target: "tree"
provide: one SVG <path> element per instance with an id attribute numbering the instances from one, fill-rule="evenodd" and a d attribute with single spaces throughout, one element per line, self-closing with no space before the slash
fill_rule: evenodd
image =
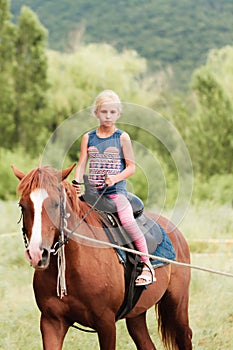
<path id="1" fill-rule="evenodd" d="M 148 104 L 152 102 L 155 98 L 156 94 L 155 90 L 151 91 L 151 85 L 144 88 L 146 83 L 144 75 L 147 69 L 145 60 L 139 56 L 136 52 L 127 50 L 120 53 L 111 46 L 104 44 L 92 44 L 84 46 L 80 46 L 76 52 L 69 53 L 62 53 L 51 51 L 48 52 L 49 69 L 48 73 L 51 87 L 50 94 L 51 107 L 55 122 L 58 124 L 64 120 L 67 116 L 91 105 L 95 96 L 103 89 L 110 88 L 117 91 L 124 101 Z"/>
<path id="2" fill-rule="evenodd" d="M 216 174 L 221 174 L 232 173 L 233 169 L 233 157 L 232 159 L 233 149 L 232 135 L 233 125 L 233 107 L 221 84 L 219 83 L 208 65 L 197 70 L 194 75 L 193 88 L 197 96 L 198 108 L 194 122 L 193 129 L 193 137 L 192 158 L 198 170 L 206 177 Z"/>
<path id="3" fill-rule="evenodd" d="M 13 144 L 14 127 L 14 123 L 13 116 L 15 106 L 14 97 L 14 90 L 13 69 L 15 53 L 15 44 L 16 28 L 10 21 L 10 15 L 8 3 L 8 0 L 0 0 L 0 117 L 0 126 L 1 130 L 0 137 L 0 142 L 1 146 L 7 148 L 11 148 Z"/>
<path id="4" fill-rule="evenodd" d="M 19 19 L 16 43 L 16 65 L 14 74 L 15 86 L 15 92 L 16 106 L 14 115 L 15 131 L 15 142 L 20 144 L 32 153 L 39 150 L 41 140 L 44 132 L 46 135 L 45 126 L 47 115 L 46 111 L 47 105 L 47 91 L 48 89 L 47 74 L 46 40 L 47 33 L 44 27 L 42 26 L 37 17 L 29 8 L 23 6 Z"/>
<path id="5" fill-rule="evenodd" d="M 233 82 L 232 84 L 233 78 L 233 46 L 227 46 L 224 47 L 219 50 L 215 49 L 210 51 L 208 55 L 206 65 L 209 69 L 215 78 L 217 82 L 221 85 L 221 87 L 228 98 L 231 100 L 233 99 Z"/>
<path id="6" fill-rule="evenodd" d="M 70 53 L 61 53 L 52 51 L 48 51 L 48 74 L 50 86 L 49 92 L 50 110 L 50 127 L 52 131 L 62 123 L 67 117 L 90 107 L 96 95 L 102 90 L 107 88 L 115 90 L 119 95 L 123 102 L 128 102 L 140 104 L 149 105 L 155 100 L 158 94 L 156 88 L 152 88 L 152 78 L 150 75 L 150 84 L 144 75 L 146 72 L 146 61 L 142 58 L 138 56 L 136 52 L 130 51 L 119 52 L 109 45 L 103 44 L 92 44 L 85 46 L 80 46 L 76 52 Z M 82 123 L 86 122 L 82 119 Z"/>

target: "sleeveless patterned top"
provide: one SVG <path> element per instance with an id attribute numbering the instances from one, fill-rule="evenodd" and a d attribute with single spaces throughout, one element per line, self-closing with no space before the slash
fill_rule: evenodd
<path id="1" fill-rule="evenodd" d="M 106 138 L 101 138 L 97 135 L 96 130 L 94 130 L 88 133 L 88 144 L 89 166 L 89 180 L 91 184 L 96 185 L 98 192 L 102 191 L 104 187 L 104 180 L 106 174 L 111 175 L 115 175 L 119 173 L 124 170 L 126 166 L 120 141 L 120 137 L 123 131 L 118 129 L 110 136 Z M 126 181 L 124 180 L 113 185 L 108 187 L 105 193 L 106 195 L 116 193 L 122 193 L 126 194 Z"/>

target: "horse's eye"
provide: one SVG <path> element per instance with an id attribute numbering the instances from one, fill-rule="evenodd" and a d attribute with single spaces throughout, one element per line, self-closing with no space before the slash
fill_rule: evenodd
<path id="1" fill-rule="evenodd" d="M 59 203 L 58 202 L 54 202 L 54 207 L 56 210 L 59 206 Z"/>

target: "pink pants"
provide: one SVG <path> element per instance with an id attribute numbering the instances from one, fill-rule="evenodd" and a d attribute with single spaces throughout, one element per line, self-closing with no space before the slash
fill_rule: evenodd
<path id="1" fill-rule="evenodd" d="M 129 233 L 138 251 L 148 254 L 148 251 L 146 242 L 145 238 L 136 221 L 133 215 L 133 211 L 130 203 L 124 194 L 112 194 L 107 196 L 112 199 L 116 205 L 119 218 L 122 225 L 125 229 L 127 233 Z M 140 260 L 144 262 L 148 261 L 148 258 L 145 256 L 140 256 Z"/>

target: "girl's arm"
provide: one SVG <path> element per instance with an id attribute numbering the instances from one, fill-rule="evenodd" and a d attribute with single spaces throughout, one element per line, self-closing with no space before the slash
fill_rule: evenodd
<path id="1" fill-rule="evenodd" d="M 85 174 L 86 170 L 87 163 L 88 159 L 88 133 L 82 137 L 80 152 L 80 155 L 77 167 L 75 173 L 75 180 L 78 182 L 82 182 L 83 180 L 83 175 Z M 74 185 L 78 194 L 79 193 L 81 192 L 81 187 L 78 185 Z"/>
<path id="2" fill-rule="evenodd" d="M 129 136 L 125 131 L 120 137 L 123 154 L 125 160 L 126 166 L 126 168 L 120 173 L 112 176 L 108 176 L 105 182 L 107 185 L 111 186 L 118 182 L 126 179 L 135 173 L 135 167 L 134 154 L 130 137 Z"/>

